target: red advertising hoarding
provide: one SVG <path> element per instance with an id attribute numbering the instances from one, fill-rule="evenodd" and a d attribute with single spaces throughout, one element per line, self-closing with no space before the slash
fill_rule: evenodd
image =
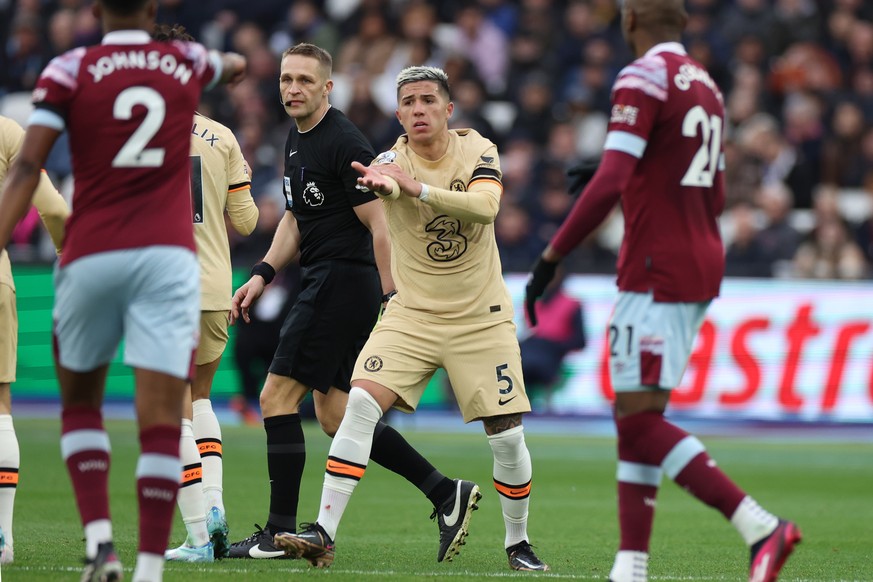
<path id="1" fill-rule="evenodd" d="M 873 283 L 863 283 L 733 279 L 724 282 L 721 296 L 713 302 L 699 334 L 681 385 L 674 391 L 670 408 L 688 415 L 711 418 L 859 422 L 873 421 Z M 551 399 L 552 411 L 569 414 L 608 414 L 612 391 L 608 377 L 606 331 L 616 293 L 614 277 L 570 276 L 564 284 L 569 292 L 584 303 L 588 347 L 565 358 L 562 381 Z M 523 323 L 522 304 L 525 276 L 511 275 L 507 277 L 516 307 L 516 319 L 521 337 L 528 332 Z"/>

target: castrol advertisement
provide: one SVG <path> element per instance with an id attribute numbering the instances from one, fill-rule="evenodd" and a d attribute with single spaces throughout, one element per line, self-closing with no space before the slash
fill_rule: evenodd
<path id="1" fill-rule="evenodd" d="M 731 420 L 773 420 L 830 422 L 873 422 L 873 283 L 863 282 L 728 279 L 722 284 L 721 295 L 712 302 L 699 333 L 680 386 L 673 391 L 670 410 L 687 416 Z M 588 346 L 583 350 L 571 353 L 564 360 L 559 381 L 552 387 L 548 403 L 550 411 L 565 414 L 608 414 L 613 393 L 609 380 L 608 361 L 610 351 L 609 320 L 617 292 L 614 277 L 574 275 L 566 278 L 565 289 L 583 303 Z M 515 317 L 521 339 L 531 331 L 525 326 L 523 312 L 524 274 L 506 277 L 515 303 Z M 540 387 L 531 387 L 534 396 Z"/>

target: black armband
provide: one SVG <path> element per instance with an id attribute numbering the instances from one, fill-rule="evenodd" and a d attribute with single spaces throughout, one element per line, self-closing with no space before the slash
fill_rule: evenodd
<path id="1" fill-rule="evenodd" d="M 276 274 L 275 269 L 269 264 L 263 261 L 253 266 L 250 272 L 250 276 L 258 275 L 262 277 L 266 284 L 270 284 Z"/>
<path id="2" fill-rule="evenodd" d="M 382 303 L 386 303 L 393 297 L 397 294 L 397 290 L 393 290 L 383 295 L 381 299 Z"/>

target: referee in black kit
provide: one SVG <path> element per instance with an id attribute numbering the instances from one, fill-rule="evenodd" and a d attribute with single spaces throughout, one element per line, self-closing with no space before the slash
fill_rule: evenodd
<path id="1" fill-rule="evenodd" d="M 299 491 L 305 460 L 304 436 L 297 407 L 311 389 L 317 417 L 324 431 L 333 437 L 345 412 L 353 366 L 384 304 L 395 293 L 390 268 L 390 243 L 382 203 L 373 193 L 356 189 L 357 172 L 350 167 L 353 160 L 368 166 L 375 156 L 370 143 L 342 112 L 330 106 L 332 58 L 325 50 L 304 42 L 286 50 L 282 57 L 279 83 L 281 103 L 296 125 L 290 130 L 285 149 L 284 191 L 287 209 L 264 260 L 253 267 L 250 280 L 236 291 L 232 300 L 231 321 L 249 320 L 248 310 L 277 272 L 299 255 L 302 274 L 301 291 L 282 328 L 278 346 L 259 399 L 267 437 L 267 457 L 271 491 L 269 515 L 264 529 L 257 526 L 253 536 L 231 545 L 230 558 L 282 558 L 285 554 L 272 543 L 275 533 L 296 531 Z M 436 508 L 454 501 L 456 482 L 443 476 L 393 429 L 381 422 L 374 436 L 371 459 L 406 478 L 423 492 Z"/>

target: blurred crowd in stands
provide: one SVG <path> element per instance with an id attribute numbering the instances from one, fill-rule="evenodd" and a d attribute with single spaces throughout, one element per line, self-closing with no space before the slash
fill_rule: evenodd
<path id="1" fill-rule="evenodd" d="M 496 226 L 505 271 L 526 272 L 568 211 L 578 192 L 568 192 L 568 169 L 598 159 L 607 127 L 611 81 L 632 56 L 621 38 L 617 0 L 160 0 L 159 22 L 182 24 L 201 42 L 210 47 L 240 52 L 248 58 L 249 76 L 240 86 L 208 94 L 200 110 L 234 129 L 253 171 L 253 190 L 262 212 L 257 236 L 234 244 L 234 260 L 246 268 L 262 256 L 283 210 L 281 182 L 283 144 L 291 122 L 280 105 L 277 85 L 279 56 L 290 45 L 304 41 L 315 43 L 335 55 L 333 103 L 359 125 L 378 151 L 388 149 L 402 129 L 394 118 L 395 76 L 405 65 L 426 64 L 445 68 L 453 82 L 454 127 L 473 127 L 499 144 L 506 192 Z M 689 52 L 706 66 L 724 92 L 728 118 L 724 136 L 727 167 L 727 206 L 723 219 L 729 276 L 864 279 L 873 275 L 873 6 L 869 0 L 686 0 L 690 18 L 684 40 Z M 50 58 L 76 46 L 100 42 L 100 28 L 91 13 L 91 0 L 0 0 L 0 113 L 24 122 L 29 108 L 29 90 Z M 571 272 L 612 273 L 622 226 L 618 209 L 615 215 L 564 264 Z M 46 259 L 52 251 L 34 216 L 20 225 L 12 251 L 18 259 Z M 66 196 L 70 191 L 70 157 L 62 141 L 52 154 L 47 170 Z"/>

